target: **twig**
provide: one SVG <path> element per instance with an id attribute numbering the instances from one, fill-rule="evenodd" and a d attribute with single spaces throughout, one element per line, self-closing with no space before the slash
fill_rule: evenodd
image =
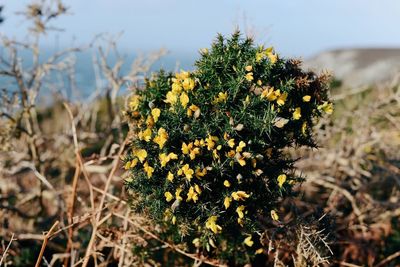
<path id="1" fill-rule="evenodd" d="M 9 242 L 5 250 L 4 251 L 4 252 L 0 259 L 0 265 L 1 267 L 3 262 L 7 256 L 8 251 L 13 241 L 17 239 L 14 239 L 14 233 L 13 233 Z"/>
<path id="2" fill-rule="evenodd" d="M 72 193 L 68 201 L 69 203 L 67 214 L 68 218 L 68 223 L 71 225 L 74 212 L 75 200 L 76 191 L 77 187 L 77 183 L 81 172 L 80 170 L 81 170 L 78 158 L 80 158 L 80 153 L 79 146 L 76 129 L 72 112 L 67 103 L 65 102 L 63 103 L 69 115 L 71 122 L 71 127 L 72 131 L 76 157 L 76 164 L 72 187 Z M 73 227 L 71 227 L 68 231 L 68 242 L 66 250 L 66 253 L 70 253 L 72 246 Z M 69 259 L 67 256 L 64 260 L 64 266 L 68 266 L 68 263 Z"/>
<path id="3" fill-rule="evenodd" d="M 125 250 L 127 239 L 127 238 L 126 234 L 124 234 L 122 241 L 122 245 L 121 254 L 119 260 L 118 267 L 123 267 L 125 255 Z M 125 233 L 127 233 L 126 232 L 128 228 L 128 220 L 127 220 L 129 216 L 130 210 L 128 207 L 126 210 L 125 218 L 123 222 L 123 229 Z"/>
<path id="4" fill-rule="evenodd" d="M 397 253 L 392 254 L 380 262 L 374 267 L 377 267 L 386 266 L 387 263 L 393 260 L 398 257 L 400 257 L 400 251 L 395 252 Z"/>
<path id="5" fill-rule="evenodd" d="M 194 254 L 189 253 L 179 248 L 174 245 L 167 242 L 163 240 L 159 237 L 150 231 L 146 229 L 139 224 L 128 218 L 127 217 L 117 213 L 113 213 L 115 216 L 125 220 L 154 239 L 162 243 L 168 247 L 179 253 L 196 261 L 200 261 L 200 262 L 208 264 L 212 266 L 225 267 L 227 267 L 227 265 L 219 263 L 219 261 L 217 260 L 212 259 L 212 260 L 204 258 L 203 256 L 198 256 Z"/>
<path id="6" fill-rule="evenodd" d="M 44 253 L 46 247 L 49 239 L 51 235 L 51 234 L 55 228 L 59 223 L 59 221 L 57 220 L 46 234 L 44 237 L 43 243 L 38 257 L 36 262 L 35 267 L 39 267 Z"/>
<path id="7" fill-rule="evenodd" d="M 90 258 L 91 252 L 96 236 L 97 229 L 101 216 L 101 212 L 106 198 L 106 194 L 103 194 L 98 208 L 100 211 L 97 215 L 95 220 L 93 224 L 92 234 L 87 248 L 82 266 L 82 267 L 86 267 L 88 263 Z M 124 150 L 126 144 L 128 140 L 128 136 L 127 136 L 121 146 L 117 156 L 115 157 L 112 170 L 110 172 L 108 177 L 103 191 L 107 193 L 110 184 L 115 172 L 116 172 L 120 158 Z"/>

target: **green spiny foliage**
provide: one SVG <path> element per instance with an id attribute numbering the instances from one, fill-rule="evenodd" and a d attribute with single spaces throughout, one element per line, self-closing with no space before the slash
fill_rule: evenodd
<path id="1" fill-rule="evenodd" d="M 282 198 L 293 195 L 292 186 L 303 179 L 294 174 L 293 160 L 286 157 L 281 150 L 288 147 L 304 145 L 314 147 L 311 130 L 315 119 L 323 114 L 332 112 L 332 104 L 327 101 L 327 77 L 301 70 L 299 61 L 280 58 L 272 49 L 254 45 L 252 39 L 245 39 L 237 32 L 227 39 L 220 35 L 212 45 L 211 49 L 202 49 L 200 58 L 196 63 L 197 69 L 191 73 L 183 71 L 175 74 L 160 71 L 151 79 L 146 81 L 145 88 L 132 97 L 127 114 L 137 138 L 132 141 L 131 149 L 124 160 L 126 169 L 132 173 L 126 183 L 128 188 L 135 193 L 135 208 L 148 216 L 163 229 L 164 236 L 168 241 L 180 244 L 189 252 L 198 252 L 207 256 L 220 258 L 233 264 L 248 262 L 255 254 L 263 253 L 263 245 L 259 238 L 266 224 L 277 223 L 279 219 L 279 202 Z"/>

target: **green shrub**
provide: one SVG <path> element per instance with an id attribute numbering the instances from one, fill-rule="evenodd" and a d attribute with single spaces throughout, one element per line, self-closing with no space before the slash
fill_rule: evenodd
<path id="1" fill-rule="evenodd" d="M 180 244 L 188 251 L 227 260 L 232 264 L 248 262 L 255 255 L 264 251 L 260 237 L 266 225 L 279 222 L 279 201 L 284 197 L 292 195 L 291 187 L 303 179 L 294 174 L 292 159 L 286 157 L 282 151 L 286 147 L 303 145 L 314 147 L 311 130 L 316 117 L 320 117 L 324 112 L 332 113 L 332 106 L 327 97 L 327 77 L 300 70 L 300 61 L 280 58 L 271 48 L 256 47 L 251 39 L 243 39 L 237 31 L 228 40 L 219 35 L 210 49 L 203 49 L 195 71 L 191 73 L 183 71 L 174 75 L 160 70 L 152 79 L 146 81 L 145 88 L 132 97 L 126 114 L 137 137 L 131 144 L 131 149 L 124 160 L 126 169 L 132 173 L 126 184 L 135 194 L 135 209 L 150 217 L 160 228 L 169 242 Z"/>

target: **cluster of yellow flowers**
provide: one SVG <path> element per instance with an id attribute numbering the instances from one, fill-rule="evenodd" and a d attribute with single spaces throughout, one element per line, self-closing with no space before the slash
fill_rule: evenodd
<path id="1" fill-rule="evenodd" d="M 273 50 L 274 50 L 273 47 L 271 47 L 264 49 L 262 45 L 261 47 L 260 45 L 259 50 L 256 54 L 256 62 L 259 62 L 265 58 L 267 58 L 272 62 L 270 63 L 274 64 L 277 62 L 278 58 L 277 54 L 275 54 Z"/>
<path id="2" fill-rule="evenodd" d="M 181 150 L 183 157 L 188 156 L 190 160 L 194 160 L 198 154 L 203 153 L 203 148 L 211 151 L 214 159 L 220 159 L 219 152 L 224 144 L 231 149 L 226 154 L 227 159 L 234 159 L 230 163 L 232 166 L 236 161 L 242 167 L 247 164 L 246 160 L 250 160 L 252 166 L 255 168 L 257 164 L 257 159 L 249 152 L 243 151 L 246 146 L 245 141 L 239 141 L 236 146 L 236 140 L 233 138 L 229 138 L 228 134 L 224 133 L 222 145 L 219 138 L 210 134 L 205 139 L 197 139 L 189 143 L 182 142 Z M 178 99 L 183 108 L 186 108 L 190 100 L 187 92 L 192 91 L 195 87 L 195 81 L 191 78 L 189 72 L 183 71 L 175 76 L 172 80 L 171 90 L 167 92 L 165 102 L 173 106 L 178 103 Z M 157 134 L 153 136 L 153 126 L 158 120 L 162 111 L 158 108 L 153 108 L 150 115 L 146 119 L 147 128 L 139 131 L 138 138 L 147 142 L 153 142 L 159 145 L 159 149 L 163 148 L 168 139 L 168 134 L 165 129 L 161 127 L 157 130 Z M 175 176 L 183 176 L 190 183 L 195 175 L 199 180 L 207 174 L 207 168 L 198 168 L 195 170 L 186 162 L 174 173 L 169 170 L 166 179 L 170 182 L 174 181 Z M 145 149 L 137 149 L 132 154 L 136 156 L 132 161 L 126 162 L 125 169 L 134 168 L 139 162 L 143 164 L 143 170 L 150 179 L 155 169 L 146 161 L 147 153 Z M 261 92 L 260 97 L 274 103 L 279 107 L 284 105 L 288 96 L 287 92 L 282 93 L 279 89 L 277 90 L 269 86 L 265 86 Z M 230 207 L 232 201 L 244 202 L 251 195 L 243 191 L 233 191 L 231 195 L 224 198 L 223 204 L 226 210 Z M 202 191 L 198 184 L 190 185 L 187 195 L 186 202 L 190 201 L 197 202 Z M 159 161 L 162 168 L 167 166 L 170 161 L 179 159 L 179 155 L 173 152 L 167 153 L 164 152 L 159 154 Z M 206 228 L 211 230 L 216 234 L 222 230 L 221 226 L 216 224 L 218 216 L 214 215 L 206 221 Z M 174 198 L 178 200 L 182 200 L 181 194 L 184 186 L 180 185 L 173 195 L 170 191 L 165 192 L 165 198 L 167 202 L 171 202 Z M 246 205 L 239 205 L 236 209 L 238 224 L 243 225 L 243 219 L 246 213 Z M 226 101 L 228 97 L 228 92 L 220 92 L 214 97 L 213 105 Z M 271 61 L 276 62 L 275 57 L 269 48 L 257 54 L 257 58 L 264 56 L 270 57 Z M 131 98 L 130 107 L 133 111 L 137 110 L 140 102 L 140 97 L 136 95 Z M 318 108 L 329 114 L 333 111 L 332 103 L 326 102 Z M 253 81 L 253 67 L 249 65 L 244 68 L 247 72 L 246 76 L 246 80 Z M 292 120 L 299 120 L 301 117 L 301 107 L 295 107 L 293 113 Z M 190 117 L 195 113 L 200 110 L 196 105 L 192 104 L 187 110 L 187 115 Z M 278 184 L 281 188 L 288 178 L 284 173 L 277 177 Z M 275 221 L 279 218 L 275 210 L 271 210 L 271 216 Z M 304 102 L 310 102 L 312 96 L 306 95 L 302 98 Z M 228 189 L 231 185 L 230 180 L 224 180 L 223 184 Z M 304 122 L 302 129 L 305 133 L 306 122 Z M 283 127 L 288 121 L 287 119 L 285 123 L 281 123 L 279 128 Z M 262 85 L 261 81 L 257 81 L 257 85 Z M 245 100 L 249 102 L 249 95 Z M 260 169 L 255 172 L 262 172 Z M 172 220 L 176 221 L 175 216 Z"/>
<path id="3" fill-rule="evenodd" d="M 187 93 L 195 88 L 195 80 L 190 77 L 190 73 L 185 71 L 180 72 L 182 73 L 177 73 L 175 78 L 173 78 L 172 82 L 173 80 L 171 91 L 167 92 L 165 102 L 166 103 L 173 105 L 177 103 L 179 98 L 179 100 L 180 104 L 185 108 L 186 108 L 188 103 L 189 103 L 189 97 Z M 191 108 L 194 109 L 194 107 Z"/>

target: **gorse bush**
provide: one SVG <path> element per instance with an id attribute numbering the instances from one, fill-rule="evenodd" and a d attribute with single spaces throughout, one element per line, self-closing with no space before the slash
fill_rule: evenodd
<path id="1" fill-rule="evenodd" d="M 301 70 L 299 61 L 280 58 L 272 49 L 254 45 L 252 39 L 245 39 L 237 32 L 227 39 L 219 35 L 210 49 L 203 49 L 195 71 L 172 74 L 160 71 L 153 78 L 146 81 L 145 88 L 131 98 L 127 114 L 137 138 L 132 141 L 130 150 L 125 157 L 125 168 L 132 173 L 126 184 L 133 193 L 135 209 L 149 216 L 160 228 L 164 238 L 170 242 L 181 245 L 188 251 L 222 259 L 234 264 L 249 262 L 254 255 L 263 253 L 263 241 L 260 237 L 265 227 L 280 220 L 279 202 L 282 198 L 292 195 L 292 186 L 302 180 L 293 170 L 293 161 L 282 153 L 283 148 L 302 145 L 313 147 L 312 128 L 315 119 L 323 114 L 332 112 L 332 105 L 327 99 L 327 77 Z"/>

